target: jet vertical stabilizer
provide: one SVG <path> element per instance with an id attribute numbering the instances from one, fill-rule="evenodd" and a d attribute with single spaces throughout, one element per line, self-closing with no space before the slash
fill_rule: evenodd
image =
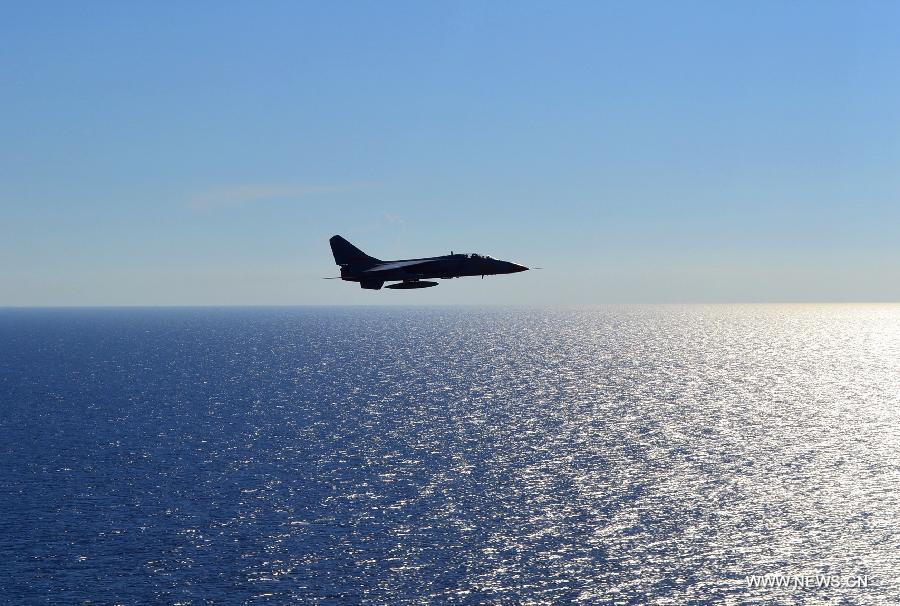
<path id="1" fill-rule="evenodd" d="M 364 266 L 377 264 L 382 262 L 380 260 L 366 254 L 338 234 L 330 238 L 330 244 L 336 264 L 341 266 L 356 265 Z"/>

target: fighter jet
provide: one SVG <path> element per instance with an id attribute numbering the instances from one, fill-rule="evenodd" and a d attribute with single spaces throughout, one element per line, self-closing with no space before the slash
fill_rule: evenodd
<path id="1" fill-rule="evenodd" d="M 528 267 L 478 254 L 455 254 L 426 258 L 385 261 L 367 255 L 338 234 L 330 238 L 330 243 L 336 264 L 340 266 L 340 280 L 358 282 L 362 288 L 377 290 L 382 288 L 385 282 L 396 282 L 385 287 L 391 289 L 418 289 L 436 286 L 439 284 L 425 279 L 445 279 L 469 276 L 506 274 L 527 271 Z"/>

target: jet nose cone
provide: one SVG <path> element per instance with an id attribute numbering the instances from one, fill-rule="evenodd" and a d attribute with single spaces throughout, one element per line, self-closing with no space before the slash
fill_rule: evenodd
<path id="1" fill-rule="evenodd" d="M 515 263 L 509 263 L 510 269 L 510 273 L 515 273 L 529 270 L 529 268 Z"/>

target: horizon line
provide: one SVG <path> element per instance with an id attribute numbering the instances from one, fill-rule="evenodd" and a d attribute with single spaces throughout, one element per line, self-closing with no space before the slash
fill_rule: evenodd
<path id="1" fill-rule="evenodd" d="M 570 303 L 283 303 L 261 304 L 107 304 L 83 305 L 0 305 L 0 311 L 17 310 L 26 310 L 133 309 L 216 309 L 265 308 L 328 307 L 506 307 L 539 308 L 616 306 L 646 306 L 761 305 L 900 305 L 900 300 L 841 301 L 837 300 L 793 300 L 791 301 L 696 301 L 624 302 Z"/>

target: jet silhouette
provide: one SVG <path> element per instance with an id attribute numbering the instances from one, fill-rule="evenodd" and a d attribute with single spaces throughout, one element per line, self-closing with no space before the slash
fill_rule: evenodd
<path id="1" fill-rule="evenodd" d="M 424 279 L 445 279 L 469 276 L 479 276 L 516 273 L 530 269 L 524 266 L 478 254 L 455 254 L 426 258 L 385 261 L 369 256 L 339 235 L 330 238 L 330 243 L 336 264 L 340 266 L 341 280 L 359 282 L 361 288 L 377 290 L 382 288 L 385 282 L 398 282 L 385 287 L 392 289 L 416 289 L 437 286 L 437 282 L 428 281 Z"/>

